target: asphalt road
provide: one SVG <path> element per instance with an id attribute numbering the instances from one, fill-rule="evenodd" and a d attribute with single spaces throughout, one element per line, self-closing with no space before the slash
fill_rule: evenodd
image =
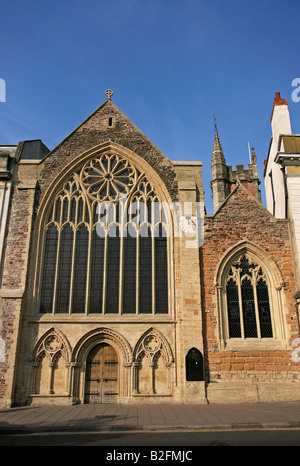
<path id="1" fill-rule="evenodd" d="M 170 460 L 162 455 L 161 459 L 155 456 L 155 451 L 174 450 L 190 451 L 194 452 L 194 458 L 199 452 L 199 447 L 204 446 L 300 446 L 300 429 L 276 429 L 270 430 L 263 429 L 259 430 L 233 430 L 203 431 L 159 432 L 93 432 L 26 434 L 0 435 L 0 446 L 95 446 L 110 447 L 103 450 L 102 460 L 106 460 L 106 452 L 112 452 L 121 453 L 124 449 L 127 451 L 128 447 L 132 447 L 130 451 L 144 451 L 143 446 L 146 452 L 154 451 L 151 463 L 158 461 Z M 136 463 L 142 464 L 142 456 Z M 184 459 L 190 464 L 189 458 L 180 457 Z M 135 463 L 134 459 L 131 463 Z"/>

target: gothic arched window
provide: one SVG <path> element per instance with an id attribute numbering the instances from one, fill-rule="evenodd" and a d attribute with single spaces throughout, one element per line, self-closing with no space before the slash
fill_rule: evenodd
<path id="1" fill-rule="evenodd" d="M 114 314 L 165 314 L 169 312 L 168 302 L 168 227 L 162 205 L 155 188 L 130 160 L 110 151 L 88 161 L 65 182 L 52 201 L 42 234 L 44 239 L 43 254 L 40 273 L 41 279 L 39 306 L 39 313 L 60 313 L 93 314 L 97 313 Z"/>
<path id="2" fill-rule="evenodd" d="M 262 268 L 249 257 L 247 255 L 243 255 L 231 265 L 226 281 L 226 290 L 227 312 L 229 334 L 229 338 L 273 338 L 272 321 L 270 307 L 270 298 L 267 278 Z"/>

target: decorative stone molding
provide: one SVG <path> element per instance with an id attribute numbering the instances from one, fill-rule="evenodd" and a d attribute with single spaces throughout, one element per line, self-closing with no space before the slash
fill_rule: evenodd
<path id="1" fill-rule="evenodd" d="M 87 354 L 94 345 L 103 342 L 107 342 L 113 346 L 117 351 L 120 355 L 120 351 L 123 356 L 123 360 L 125 364 L 131 365 L 132 361 L 132 351 L 130 346 L 127 340 L 121 335 L 117 332 L 109 328 L 101 327 L 96 329 L 92 330 L 86 334 L 79 340 L 74 349 L 72 355 L 72 362 L 80 363 L 84 362 Z"/>
<path id="2" fill-rule="evenodd" d="M 145 352 L 151 363 L 154 361 L 157 354 L 161 353 L 165 360 L 166 364 L 171 364 L 174 360 L 171 348 L 165 337 L 164 337 L 162 333 L 152 327 L 141 336 L 136 345 L 133 354 L 134 361 L 138 361 L 140 354 Z"/>
<path id="3" fill-rule="evenodd" d="M 70 362 L 71 354 L 71 348 L 69 343 L 64 335 L 59 330 L 54 327 L 52 327 L 39 339 L 34 348 L 33 353 L 32 360 L 33 364 L 38 361 L 42 353 L 45 353 L 49 359 L 50 362 L 53 362 L 58 353 L 62 354 L 67 364 Z"/>

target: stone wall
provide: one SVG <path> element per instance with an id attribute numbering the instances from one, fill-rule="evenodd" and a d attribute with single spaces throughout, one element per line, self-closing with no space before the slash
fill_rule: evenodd
<path id="1" fill-rule="evenodd" d="M 43 197 L 48 186 L 64 167 L 81 154 L 90 149 L 104 142 L 109 141 L 114 142 L 129 149 L 142 158 L 157 172 L 165 184 L 168 191 L 173 200 L 177 200 L 177 186 L 175 173 L 171 162 L 112 102 L 108 100 L 52 151 L 45 161 L 39 182 L 41 190 L 41 197 Z M 109 126 L 110 117 L 113 121 Z"/>
<path id="2" fill-rule="evenodd" d="M 5 362 L 0 363 L 1 371 L 0 390 L 6 400 L 4 404 L 10 404 L 15 380 L 18 354 L 18 348 L 20 337 L 20 325 L 22 317 L 21 313 L 23 296 L 27 281 L 27 271 L 32 222 L 32 218 L 34 201 L 34 190 L 30 189 L 24 189 L 23 185 L 19 190 L 15 181 L 15 186 L 13 191 L 9 225 L 5 243 L 5 256 L 2 280 L 1 297 L 2 337 L 5 343 Z"/>

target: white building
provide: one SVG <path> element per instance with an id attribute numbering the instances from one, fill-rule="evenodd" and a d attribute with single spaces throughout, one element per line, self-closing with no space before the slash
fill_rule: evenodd
<path id="1" fill-rule="evenodd" d="M 292 133 L 289 113 L 287 101 L 281 98 L 280 93 L 276 93 L 274 101 L 271 119 L 272 136 L 270 143 L 268 157 L 265 161 L 265 167 L 264 174 L 267 208 L 277 219 L 290 219 L 290 226 L 297 286 L 300 290 L 300 135 Z"/>

